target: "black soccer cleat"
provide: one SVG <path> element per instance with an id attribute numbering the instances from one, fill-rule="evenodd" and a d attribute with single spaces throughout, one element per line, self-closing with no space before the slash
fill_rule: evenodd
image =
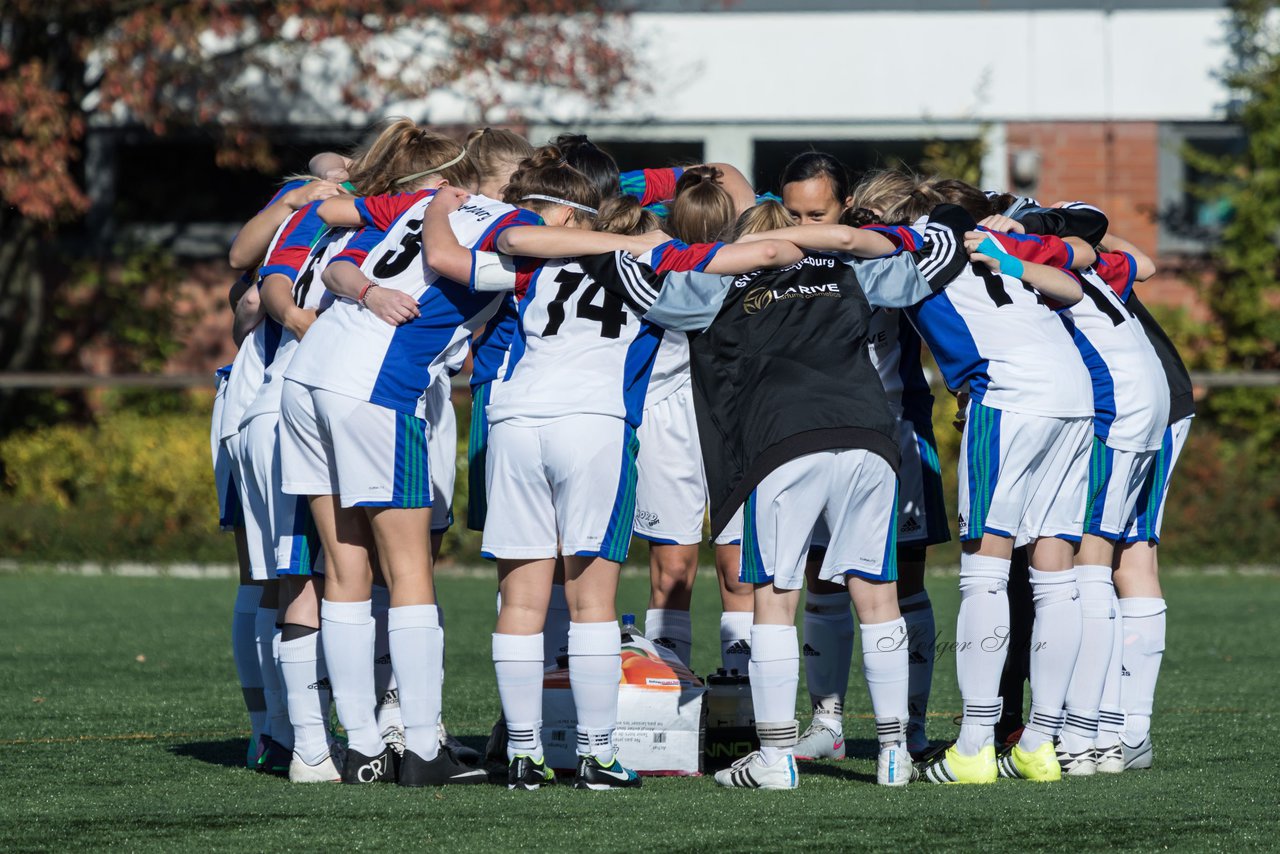
<path id="1" fill-rule="evenodd" d="M 429 761 L 423 759 L 409 749 L 405 750 L 400 762 L 398 782 L 400 786 L 415 787 L 465 784 L 478 784 L 488 782 L 488 775 L 485 770 L 469 766 L 458 759 L 448 746 L 440 748 L 436 757 Z"/>
<path id="2" fill-rule="evenodd" d="M 290 764 L 292 759 L 292 750 L 283 746 L 268 735 L 262 735 L 261 739 L 264 746 L 258 757 L 256 770 L 273 776 L 288 777 Z"/>
<path id="3" fill-rule="evenodd" d="M 392 783 L 397 781 L 397 755 L 389 744 L 377 757 L 368 757 L 348 747 L 342 775 L 342 782 L 347 784 Z"/>
<path id="4" fill-rule="evenodd" d="M 545 760 L 537 760 L 525 755 L 517 755 L 510 763 L 508 769 L 507 783 L 508 789 L 530 791 L 534 791 L 545 785 L 553 785 L 556 781 L 554 772 L 546 765 Z"/>
<path id="5" fill-rule="evenodd" d="M 579 756 L 573 785 L 574 789 L 603 790 L 637 788 L 641 787 L 641 779 L 633 770 L 625 768 L 615 757 L 611 763 L 606 766 L 593 756 Z"/>

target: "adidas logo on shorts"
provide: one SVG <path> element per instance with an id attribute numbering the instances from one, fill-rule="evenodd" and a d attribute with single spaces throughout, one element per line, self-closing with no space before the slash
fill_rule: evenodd
<path id="1" fill-rule="evenodd" d="M 907 518 L 901 526 L 900 529 L 903 533 L 913 533 L 918 532 L 921 528 L 920 524 L 913 518 Z"/>

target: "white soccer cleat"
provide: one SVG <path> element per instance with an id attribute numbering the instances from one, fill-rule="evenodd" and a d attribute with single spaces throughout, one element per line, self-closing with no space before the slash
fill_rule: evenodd
<path id="1" fill-rule="evenodd" d="M 884 786 L 904 786 L 917 777 L 914 764 L 906 743 L 898 743 L 881 747 L 877 761 L 877 784 Z"/>
<path id="2" fill-rule="evenodd" d="M 1094 757 L 1097 773 L 1104 774 L 1121 774 L 1125 769 L 1124 753 L 1121 745 L 1118 743 L 1110 747 L 1104 748 L 1095 748 Z"/>
<path id="3" fill-rule="evenodd" d="M 808 760 L 827 759 L 842 760 L 846 757 L 845 742 L 843 734 L 814 718 L 809 727 L 795 745 L 794 755 L 797 760 Z"/>
<path id="4" fill-rule="evenodd" d="M 771 765 L 765 763 L 762 755 L 759 751 L 755 751 L 733 763 L 730 767 L 715 773 L 715 780 L 719 785 L 732 788 L 767 789 L 794 789 L 798 787 L 798 775 L 794 757 L 789 754 L 783 756 Z"/>
<path id="5" fill-rule="evenodd" d="M 1124 770 L 1143 770 L 1152 768 L 1154 754 L 1152 742 L 1148 734 L 1138 746 L 1132 746 L 1122 741 L 1122 749 L 1124 764 Z"/>
<path id="6" fill-rule="evenodd" d="M 1055 752 L 1063 774 L 1067 776 L 1078 777 L 1093 776 L 1097 771 L 1097 764 L 1095 758 L 1095 749 L 1091 746 L 1078 753 L 1068 752 L 1059 741 L 1055 746 Z"/>
<path id="7" fill-rule="evenodd" d="M 329 747 L 329 751 L 316 765 L 309 764 L 294 750 L 288 772 L 289 781 L 295 783 L 339 783 L 342 779 L 341 770 L 345 763 L 345 750 L 340 744 L 332 743 Z"/>

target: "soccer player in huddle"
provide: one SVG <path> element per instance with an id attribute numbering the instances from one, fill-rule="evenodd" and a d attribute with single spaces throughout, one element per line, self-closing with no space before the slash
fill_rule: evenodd
<path id="1" fill-rule="evenodd" d="M 264 263 L 239 323 L 250 332 L 219 392 L 214 448 L 220 476 L 245 507 L 245 565 L 256 581 L 237 593 L 236 656 L 255 730 L 251 761 L 299 780 L 396 781 L 407 786 L 481 782 L 486 776 L 442 729 L 443 623 L 430 573 L 451 518 L 455 440 L 450 378 L 473 355 L 469 525 L 485 529 L 484 554 L 498 560 L 501 597 L 493 654 L 507 729 L 508 786 L 531 790 L 554 781 L 541 752 L 542 667 L 566 653 L 579 721 L 578 787 L 600 789 L 639 785 L 613 747 L 620 663 L 614 608 L 617 572 L 633 532 L 649 541 L 652 590 L 646 631 L 688 664 L 692 637 L 688 609 L 706 505 L 711 504 L 723 603 L 722 662 L 750 670 L 762 750 L 716 778 L 727 787 L 794 788 L 797 758 L 844 758 L 843 710 L 853 638 L 852 600 L 862 624 L 864 664 L 880 736 L 879 782 L 901 786 L 928 745 L 924 723 L 932 670 L 933 611 L 924 587 L 924 547 L 948 539 L 920 339 L 929 345 L 950 388 L 969 390 L 960 471 L 961 598 L 957 666 L 964 703 L 960 738 L 922 766 L 930 782 L 988 783 L 999 775 L 1037 779 L 1150 766 L 1150 704 L 1163 647 L 1163 612 L 1154 557 L 1169 474 L 1190 418 L 1176 355 L 1131 292 L 1153 270 L 1147 257 L 1114 235 L 1088 230 L 1092 208 L 1045 209 L 988 197 L 963 184 L 881 172 L 853 188 L 837 160 L 813 151 L 789 163 L 781 184 L 785 206 L 758 201 L 738 170 L 717 165 L 626 173 L 582 135 L 536 153 L 514 133 L 480 128 L 463 145 L 401 121 L 356 160 L 316 164 L 332 178 L 351 178 L 359 199 L 322 180 L 290 184 L 240 233 L 232 260 Z M 784 519 L 777 480 L 790 471 L 787 489 L 814 490 L 836 469 L 793 471 L 809 454 L 744 472 L 729 465 L 726 448 L 754 449 L 745 428 L 766 403 L 768 388 L 709 386 L 706 373 L 744 354 L 734 327 L 758 326 L 762 306 L 703 272 L 784 284 L 839 250 L 883 259 L 838 262 L 858 346 L 841 363 L 877 375 L 884 424 L 837 426 L 885 433 L 884 465 L 851 471 L 795 519 Z M 1035 615 L 1031 717 L 1018 743 L 997 756 L 993 738 L 1004 649 L 980 642 L 1008 623 L 1009 554 L 1029 546 Z M 803 647 L 814 719 L 802 738 L 794 720 L 798 649 L 791 624 L 801 582 L 807 587 Z M 857 570 L 850 538 L 886 528 L 876 567 Z M 345 752 L 328 730 L 328 683 L 349 741 Z M 586 440 L 597 441 L 612 464 L 580 465 Z M 866 482 L 862 504 L 830 491 Z M 889 508 L 884 526 L 857 508 Z M 1145 383 L 1161 363 L 1167 384 Z M 783 522 L 794 537 L 769 539 Z"/>

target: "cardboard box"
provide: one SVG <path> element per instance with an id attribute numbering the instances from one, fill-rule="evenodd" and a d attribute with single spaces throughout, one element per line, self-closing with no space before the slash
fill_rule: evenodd
<path id="1" fill-rule="evenodd" d="M 669 652 L 655 647 L 640 636 L 623 644 L 623 672 L 619 690 L 619 714 L 614 739 L 620 762 L 625 766 L 645 775 L 698 775 L 701 769 L 705 685 Z M 543 710 L 543 741 L 547 763 L 556 770 L 572 771 L 576 764 L 576 715 L 567 667 L 547 671 L 544 677 Z"/>

